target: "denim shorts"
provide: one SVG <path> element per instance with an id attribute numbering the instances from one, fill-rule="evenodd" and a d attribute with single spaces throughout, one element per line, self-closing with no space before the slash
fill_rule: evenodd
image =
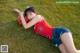
<path id="1" fill-rule="evenodd" d="M 63 27 L 56 27 L 55 29 L 54 27 L 52 39 L 52 43 L 57 47 L 59 47 L 60 44 L 62 44 L 61 38 L 60 38 L 62 34 L 67 33 L 65 32 L 69 32 L 71 31 L 67 28 Z"/>

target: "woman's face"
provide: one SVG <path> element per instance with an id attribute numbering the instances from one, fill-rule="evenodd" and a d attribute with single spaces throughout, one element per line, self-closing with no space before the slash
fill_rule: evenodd
<path id="1" fill-rule="evenodd" d="M 36 17 L 36 13 L 32 12 L 27 12 L 28 19 L 30 19 L 34 18 L 35 15 Z"/>

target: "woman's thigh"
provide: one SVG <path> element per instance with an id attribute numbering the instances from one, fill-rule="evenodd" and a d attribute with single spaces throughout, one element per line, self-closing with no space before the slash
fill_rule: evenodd
<path id="1" fill-rule="evenodd" d="M 61 40 L 62 42 L 70 53 L 75 53 L 76 51 L 76 50 L 73 40 L 71 32 L 67 32 L 65 33 L 61 36 Z"/>

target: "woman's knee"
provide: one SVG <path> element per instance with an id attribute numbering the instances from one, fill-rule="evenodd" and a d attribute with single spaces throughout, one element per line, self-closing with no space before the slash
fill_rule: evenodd
<path id="1" fill-rule="evenodd" d="M 61 52 L 62 53 L 68 53 L 64 45 L 65 44 L 61 44 L 59 47 L 59 48 Z"/>

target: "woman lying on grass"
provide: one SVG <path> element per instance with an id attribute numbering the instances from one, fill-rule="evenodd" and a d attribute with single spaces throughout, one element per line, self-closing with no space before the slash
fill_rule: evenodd
<path id="1" fill-rule="evenodd" d="M 33 7 L 30 7 L 26 8 L 24 12 L 19 11 L 21 10 L 15 9 L 15 11 L 19 14 L 18 19 L 18 23 L 22 25 L 25 29 L 28 29 L 33 26 L 34 27 L 33 31 L 34 29 L 34 32 L 40 34 L 42 36 L 47 38 L 51 40 L 54 45 L 60 49 L 61 53 L 80 53 L 80 51 L 76 49 L 73 41 L 72 34 L 69 29 L 62 27 L 53 27 L 49 25 L 42 15 L 38 15 L 35 11 Z"/>

